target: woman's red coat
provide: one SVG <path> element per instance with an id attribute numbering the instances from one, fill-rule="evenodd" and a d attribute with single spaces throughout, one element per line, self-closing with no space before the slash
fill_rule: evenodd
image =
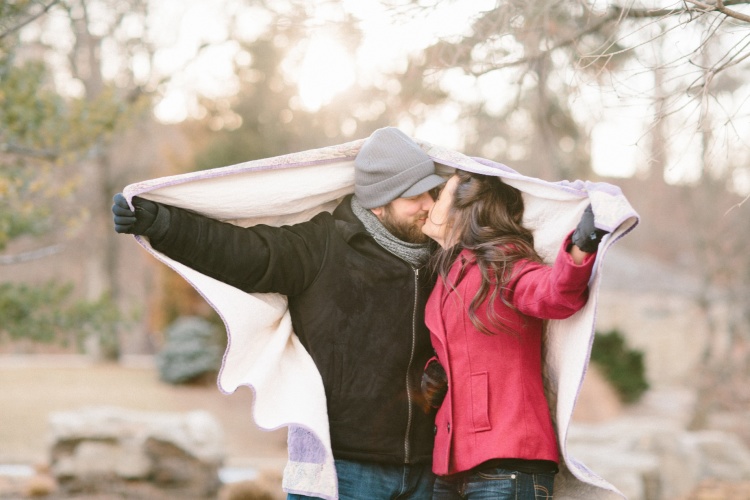
<path id="1" fill-rule="evenodd" d="M 468 315 L 468 305 L 478 289 L 482 279 L 478 266 L 469 263 L 468 272 L 455 289 L 450 289 L 439 279 L 426 305 L 426 323 L 430 330 L 433 347 L 448 376 L 449 390 L 436 418 L 433 471 L 440 476 L 468 470 L 490 459 L 507 458 L 559 461 L 558 446 L 542 383 L 542 340 L 544 319 L 563 319 L 571 316 L 584 306 L 588 297 L 588 282 L 596 255 L 591 253 L 581 265 L 576 265 L 565 249 L 570 242 L 568 237 L 552 266 L 526 261 L 516 263 L 509 286 L 511 301 L 516 311 L 497 299 L 494 308 L 512 332 L 491 328 L 493 335 L 484 334 L 473 325 Z M 464 250 L 450 271 L 449 280 L 455 279 L 461 259 L 471 260 L 471 254 Z M 479 317 L 487 326 L 487 302 L 476 309 Z"/>

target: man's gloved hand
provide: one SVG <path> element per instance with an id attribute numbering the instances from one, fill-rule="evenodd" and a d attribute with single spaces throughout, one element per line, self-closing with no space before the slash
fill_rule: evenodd
<path id="1" fill-rule="evenodd" d="M 444 399 L 448 389 L 448 382 L 446 373 L 443 367 L 439 361 L 436 359 L 428 363 L 422 376 L 421 385 L 421 391 L 426 401 L 432 408 L 436 408 L 440 407 Z"/>
<path id="2" fill-rule="evenodd" d="M 152 237 L 163 234 L 166 230 L 168 225 L 168 218 L 161 217 L 157 219 L 159 212 L 159 205 L 153 202 L 139 197 L 132 198 L 135 211 L 131 210 L 125 198 L 121 193 L 114 195 L 112 210 L 114 217 L 114 225 L 116 233 L 122 233 L 147 236 Z"/>
<path id="3" fill-rule="evenodd" d="M 583 213 L 580 221 L 572 236 L 572 241 L 578 248 L 584 252 L 591 253 L 596 252 L 601 239 L 609 232 L 595 228 L 594 221 L 595 221 L 592 207 L 590 203 Z"/>

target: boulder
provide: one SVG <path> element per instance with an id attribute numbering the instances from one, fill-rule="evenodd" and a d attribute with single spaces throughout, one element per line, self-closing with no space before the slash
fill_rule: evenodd
<path id="1" fill-rule="evenodd" d="M 137 491 L 137 496 L 184 498 L 214 498 L 220 486 L 219 469 L 225 457 L 223 432 L 217 420 L 206 411 L 194 411 L 183 413 L 147 412 L 110 407 L 97 407 L 51 414 L 49 419 L 51 471 L 65 493 L 114 493 L 127 495 Z"/>

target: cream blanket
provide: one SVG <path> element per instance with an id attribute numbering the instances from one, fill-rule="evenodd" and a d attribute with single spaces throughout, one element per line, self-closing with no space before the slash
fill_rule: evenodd
<path id="1" fill-rule="evenodd" d="M 282 483 L 285 491 L 332 499 L 337 498 L 337 485 L 331 447 L 324 390 L 316 366 L 293 332 L 285 296 L 274 294 L 247 294 L 195 271 L 152 249 L 146 237 L 136 237 L 144 248 L 185 278 L 223 318 L 229 340 L 218 379 L 219 390 L 230 394 L 243 384 L 254 390 L 253 418 L 258 426 L 269 430 L 287 426 L 289 458 Z M 595 499 L 622 498 L 619 491 L 568 453 L 567 436 L 574 407 L 587 367 L 593 340 L 602 263 L 610 247 L 638 224 L 639 218 L 617 186 L 580 181 L 552 183 L 524 176 L 504 165 L 480 158 L 474 158 L 427 143 L 416 141 L 447 173 L 456 168 L 500 177 L 525 193 L 527 226 L 533 229 L 539 253 L 551 263 L 564 237 L 577 223 L 587 204 L 592 203 L 597 226 L 610 232 L 601 245 L 590 286 L 591 294 L 587 305 L 570 319 L 550 322 L 545 357 L 546 381 L 563 460 L 555 485 L 555 498 Z M 354 159 L 364 140 L 204 171 L 146 181 L 127 186 L 123 192 L 128 200 L 137 195 L 243 226 L 261 223 L 280 225 L 304 221 L 323 210 L 332 210 L 345 195 L 354 191 Z"/>

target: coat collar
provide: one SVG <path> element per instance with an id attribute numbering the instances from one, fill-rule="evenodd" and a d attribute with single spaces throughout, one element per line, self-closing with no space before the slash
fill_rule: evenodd
<path id="1" fill-rule="evenodd" d="M 353 195 L 347 195 L 342 201 L 333 211 L 333 216 L 336 222 L 336 226 L 343 238 L 348 242 L 356 236 L 362 234 L 371 237 L 362 223 L 353 212 L 351 205 L 351 199 Z"/>

